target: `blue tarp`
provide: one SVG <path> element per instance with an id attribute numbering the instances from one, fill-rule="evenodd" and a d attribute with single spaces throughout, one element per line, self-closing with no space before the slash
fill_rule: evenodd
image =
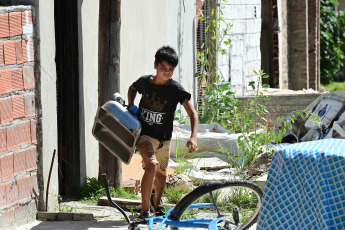
<path id="1" fill-rule="evenodd" d="M 345 229 L 345 139 L 325 139 L 319 140 L 288 145 L 276 151 L 273 157 L 264 192 L 263 201 L 258 220 L 257 230 L 271 229 Z"/>

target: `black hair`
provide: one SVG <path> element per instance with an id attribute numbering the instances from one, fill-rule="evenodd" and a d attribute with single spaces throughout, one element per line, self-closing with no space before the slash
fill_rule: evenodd
<path id="1" fill-rule="evenodd" d="M 178 63 L 178 57 L 176 52 L 172 47 L 168 46 L 164 46 L 160 48 L 159 48 L 156 53 L 155 56 L 155 63 L 158 64 L 164 61 L 165 61 L 170 65 L 173 67 L 176 67 Z"/>

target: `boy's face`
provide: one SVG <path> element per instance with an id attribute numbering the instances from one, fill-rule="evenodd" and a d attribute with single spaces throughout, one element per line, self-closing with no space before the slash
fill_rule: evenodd
<path id="1" fill-rule="evenodd" d="M 174 67 L 170 65 L 165 61 L 163 61 L 157 64 L 156 62 L 153 67 L 157 70 L 157 78 L 161 81 L 166 81 L 170 80 L 173 75 L 175 67 Z"/>

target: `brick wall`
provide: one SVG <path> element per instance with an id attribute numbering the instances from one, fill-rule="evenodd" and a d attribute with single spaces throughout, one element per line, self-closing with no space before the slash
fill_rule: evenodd
<path id="1" fill-rule="evenodd" d="M 308 35 L 309 49 L 308 48 L 309 56 L 309 87 L 315 90 L 319 90 L 320 82 L 320 77 L 318 69 L 319 56 L 318 55 L 318 32 L 319 34 L 318 27 L 320 14 L 319 13 L 319 1 L 312 0 L 308 0 L 308 31 L 309 31 Z"/>
<path id="2" fill-rule="evenodd" d="M 35 103 L 34 51 L 33 32 L 33 25 L 32 21 L 33 9 L 31 6 L 20 6 L 16 7 L 4 7 L 0 8 L 0 224 L 1 228 L 19 223 L 24 223 L 33 218 L 36 213 L 36 206 L 38 197 L 37 174 L 37 151 Z"/>
<path id="3" fill-rule="evenodd" d="M 253 71 L 259 71 L 261 68 L 261 54 L 260 47 L 261 25 L 261 0 L 233 0 L 220 3 L 222 8 L 224 20 L 233 24 L 233 27 L 229 30 L 232 43 L 230 47 L 222 47 L 229 52 L 225 55 L 218 54 L 218 66 L 222 73 L 225 79 L 229 79 L 230 83 L 237 95 L 245 95 L 252 91 L 252 87 L 248 87 L 249 82 L 257 79 Z M 220 28 L 224 28 L 222 24 Z"/>
<path id="4" fill-rule="evenodd" d="M 288 27 L 289 59 L 289 77 L 290 89 L 294 90 L 309 89 L 308 57 L 308 13 L 308 6 L 307 1 L 303 0 L 297 1 L 287 1 L 288 9 Z"/>
<path id="5" fill-rule="evenodd" d="M 269 126 L 273 126 L 275 121 L 278 117 L 285 118 L 294 111 L 299 110 L 301 111 L 305 109 L 315 100 L 320 96 L 320 93 L 316 93 L 314 94 L 299 94 L 277 95 L 270 95 L 270 100 L 259 100 L 259 103 L 266 106 L 266 108 L 269 112 L 268 116 L 265 116 Z M 239 97 L 239 98 L 244 104 L 244 106 L 248 106 L 253 97 L 249 96 Z"/>

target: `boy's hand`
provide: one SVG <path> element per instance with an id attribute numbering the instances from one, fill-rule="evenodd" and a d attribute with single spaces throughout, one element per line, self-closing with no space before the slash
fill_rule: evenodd
<path id="1" fill-rule="evenodd" d="M 192 138 L 188 138 L 190 139 L 188 140 L 186 145 L 189 150 L 189 153 L 192 153 L 196 151 L 197 147 L 197 145 L 196 138 L 190 137 Z"/>

